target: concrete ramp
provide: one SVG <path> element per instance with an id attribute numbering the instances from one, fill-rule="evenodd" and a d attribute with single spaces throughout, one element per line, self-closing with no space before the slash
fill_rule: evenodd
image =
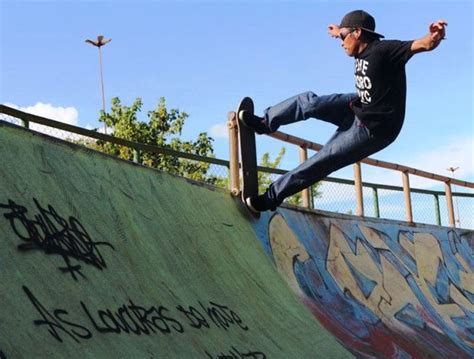
<path id="1" fill-rule="evenodd" d="M 339 358 L 351 356 L 313 317 L 308 309 L 293 295 L 272 264 L 240 206 L 227 192 L 210 189 L 171 175 L 139 166 L 0 122 L 0 358 Z"/>
<path id="2" fill-rule="evenodd" d="M 361 219 L 333 214 L 279 209 L 277 213 L 267 215 L 254 225 L 267 253 L 274 261 L 279 272 L 302 302 L 311 310 L 317 320 L 353 353 L 359 357 L 388 358 L 474 358 L 474 281 L 473 232 L 425 225 L 410 225 L 396 221 Z"/>
<path id="3" fill-rule="evenodd" d="M 317 358 L 362 357 L 367 358 L 470 358 L 474 356 L 474 285 L 473 231 L 368 219 L 286 207 L 264 215 L 258 220 L 251 218 L 241 204 L 228 193 L 114 158 L 0 122 L 0 358 Z"/>

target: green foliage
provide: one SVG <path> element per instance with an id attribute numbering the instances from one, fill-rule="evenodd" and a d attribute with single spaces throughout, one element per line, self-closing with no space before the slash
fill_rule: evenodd
<path id="1" fill-rule="evenodd" d="M 274 161 L 271 161 L 269 152 L 264 153 L 261 160 L 260 166 L 274 169 L 279 167 L 282 160 L 286 152 L 286 150 L 283 146 Z M 263 172 L 259 172 L 258 176 L 259 186 L 259 193 L 263 193 L 273 181 L 270 173 Z M 301 193 L 298 193 L 286 199 L 287 203 L 295 205 L 302 205 L 302 197 Z"/>
<path id="2" fill-rule="evenodd" d="M 124 106 L 116 96 L 112 101 L 110 112 L 101 111 L 100 121 L 113 130 L 109 135 L 126 140 L 206 157 L 214 157 L 212 144 L 213 139 L 204 132 L 199 134 L 195 141 L 185 141 L 180 138 L 188 114 L 175 109 L 167 110 L 165 99 L 161 97 L 155 109 L 147 112 L 148 122 L 139 121 L 138 115 L 142 110 L 143 103 L 139 97 L 129 106 Z M 108 142 L 101 141 L 81 140 L 82 144 L 106 153 L 128 160 L 137 160 L 147 166 L 196 180 L 211 183 L 220 187 L 229 188 L 229 178 L 207 174 L 210 164 L 202 162 L 184 159 L 173 156 L 147 152 L 140 154 L 135 153 L 131 148 Z M 274 169 L 279 167 L 286 151 L 284 146 L 273 161 L 268 152 L 263 155 L 260 162 L 260 166 Z M 258 175 L 259 187 L 259 192 L 263 193 L 273 181 L 272 174 L 259 171 Z M 302 205 L 302 196 L 299 192 L 285 201 L 291 204 Z M 320 196 L 316 191 L 320 184 L 316 184 L 312 186 L 313 198 Z"/>
<path id="3" fill-rule="evenodd" d="M 180 137 L 188 114 L 175 109 L 168 110 L 163 96 L 159 101 L 155 109 L 147 112 L 148 122 L 142 122 L 137 118 L 142 109 L 142 102 L 140 98 L 136 99 L 131 106 L 124 106 L 118 97 L 113 98 L 110 112 L 102 111 L 99 121 L 105 123 L 107 127 L 113 129 L 112 136 L 127 140 L 193 154 L 209 157 L 213 156 L 212 138 L 205 133 L 200 133 L 195 141 L 183 141 Z M 150 167 L 198 180 L 204 181 L 210 165 L 206 163 L 193 161 L 156 153 L 147 152 L 140 155 L 140 162 Z M 135 155 L 133 149 L 108 142 L 98 141 L 92 146 L 99 150 L 127 160 L 133 160 Z"/>
<path id="4" fill-rule="evenodd" d="M 268 152 L 264 153 L 260 161 L 259 166 L 268 168 L 275 169 L 279 167 L 284 156 L 286 152 L 286 148 L 282 147 L 276 158 L 272 161 Z M 264 193 L 271 183 L 274 181 L 273 174 L 271 173 L 259 171 L 258 174 L 259 192 L 260 194 Z M 286 199 L 285 202 L 293 205 L 302 206 L 302 193 L 298 193 Z M 225 188 L 228 188 L 229 184 L 228 178 L 218 177 L 214 177 L 211 182 L 217 186 Z M 311 189 L 313 198 L 318 198 L 321 194 L 317 190 L 321 184 L 315 183 Z"/>
<path id="5" fill-rule="evenodd" d="M 283 146 L 274 161 L 271 161 L 269 153 L 265 153 L 262 157 L 260 166 L 274 169 L 279 167 L 282 160 L 286 152 L 285 148 Z M 259 182 L 259 193 L 263 193 L 273 181 L 270 173 L 260 172 L 258 176 Z M 286 199 L 285 202 L 293 205 L 302 206 L 302 193 L 300 192 Z M 318 182 L 310 187 L 310 198 L 317 198 L 321 196 L 321 193 L 317 191 L 321 184 Z"/>

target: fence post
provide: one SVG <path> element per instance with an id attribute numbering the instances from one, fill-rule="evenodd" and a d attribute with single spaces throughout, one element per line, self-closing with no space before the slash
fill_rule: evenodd
<path id="1" fill-rule="evenodd" d="M 302 203 L 303 207 L 308 208 L 310 208 L 310 192 L 309 188 L 305 188 L 307 189 L 302 190 Z M 307 160 L 308 156 L 307 155 L 307 148 L 303 146 L 299 146 L 299 151 L 300 163 L 302 163 Z"/>
<path id="2" fill-rule="evenodd" d="M 412 223 L 413 219 L 412 206 L 410 192 L 409 176 L 408 172 L 402 172 L 403 188 L 404 195 L 405 199 L 406 213 L 406 221 Z"/>
<path id="3" fill-rule="evenodd" d="M 27 120 L 21 119 L 22 126 L 28 129 L 29 129 L 29 121 Z"/>
<path id="4" fill-rule="evenodd" d="M 230 190 L 232 195 L 237 196 L 240 194 L 239 164 L 238 136 L 237 120 L 235 112 L 229 112 L 227 125 L 229 130 L 229 165 L 230 179 L 229 184 Z"/>
<path id="5" fill-rule="evenodd" d="M 310 186 L 310 206 L 311 206 L 310 208 L 314 209 L 315 207 L 314 199 L 315 197 L 314 186 L 312 186 L 314 185 Z"/>
<path id="6" fill-rule="evenodd" d="M 449 226 L 455 228 L 455 221 L 454 210 L 452 194 L 451 188 L 451 184 L 448 180 L 448 182 L 445 182 L 445 189 L 447 204 L 449 222 Z"/>
<path id="7" fill-rule="evenodd" d="M 373 201 L 375 217 L 380 218 L 379 200 L 378 197 L 378 191 L 376 187 L 372 187 L 373 193 Z"/>
<path id="8" fill-rule="evenodd" d="M 362 180 L 361 169 L 361 164 L 362 163 L 358 162 L 353 165 L 354 171 L 355 184 L 356 200 L 356 215 L 359 216 L 364 216 L 363 192 Z"/>
<path id="9" fill-rule="evenodd" d="M 436 221 L 437 225 L 441 226 L 441 220 L 440 209 L 439 198 L 438 194 L 434 194 L 435 206 L 435 211 Z"/>
<path id="10" fill-rule="evenodd" d="M 140 151 L 134 148 L 133 151 L 133 162 L 136 163 L 141 163 L 141 155 Z"/>

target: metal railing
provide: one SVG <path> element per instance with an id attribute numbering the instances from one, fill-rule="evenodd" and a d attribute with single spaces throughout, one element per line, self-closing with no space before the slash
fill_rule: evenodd
<path id="1" fill-rule="evenodd" d="M 399 219 L 408 221 L 444 225 L 445 218 L 448 218 L 448 224 L 453 227 L 461 225 L 466 227 L 466 222 L 460 222 L 460 213 L 466 218 L 474 218 L 474 194 L 467 193 L 451 192 L 451 185 L 474 188 L 473 183 L 438 175 L 396 164 L 367 158 L 362 163 L 398 171 L 402 174 L 403 187 L 362 182 L 360 163 L 354 165 L 354 180 L 341 179 L 328 177 L 316 185 L 302 192 L 301 205 L 308 208 L 314 208 L 336 212 L 383 218 Z M 238 159 L 238 136 L 235 111 L 228 114 L 228 122 L 230 137 L 230 161 L 181 152 L 166 148 L 126 140 L 94 131 L 23 112 L 0 104 L 0 112 L 19 121 L 9 121 L 37 130 L 36 126 L 46 126 L 40 131 L 55 136 L 54 130 L 120 145 L 132 149 L 134 153 L 133 160 L 140 163 L 141 154 L 148 152 L 170 156 L 209 164 L 208 178 L 213 178 L 207 182 L 229 188 L 234 195 L 240 194 L 240 165 Z M 279 132 L 275 132 L 272 137 L 300 147 L 300 161 L 306 160 L 308 149 L 319 151 L 321 145 Z M 445 192 L 410 188 L 409 181 L 409 174 L 425 177 L 445 184 Z M 286 170 L 258 166 L 258 171 L 273 177 L 286 173 Z M 413 211 L 414 207 L 430 207 L 428 216 L 419 210 Z M 405 201 L 404 215 L 400 217 L 400 201 Z M 62 135 L 56 137 L 76 142 L 73 136 Z M 454 199 L 456 200 L 458 216 L 456 221 Z M 393 207 L 398 208 L 398 213 L 393 214 Z M 467 207 L 460 211 L 460 207 L 467 203 Z M 471 223 L 468 227 L 474 228 L 474 223 Z M 38 125 L 30 127 L 30 123 Z"/>

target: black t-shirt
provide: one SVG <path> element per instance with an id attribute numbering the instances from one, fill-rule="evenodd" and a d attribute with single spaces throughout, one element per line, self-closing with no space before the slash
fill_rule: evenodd
<path id="1" fill-rule="evenodd" d="M 355 81 L 359 99 L 353 105 L 354 113 L 367 127 L 375 132 L 383 134 L 398 134 L 402 126 L 405 114 L 406 90 L 406 82 L 405 65 L 412 55 L 410 50 L 412 41 L 387 40 L 374 40 L 360 55 L 356 56 L 355 67 Z"/>

